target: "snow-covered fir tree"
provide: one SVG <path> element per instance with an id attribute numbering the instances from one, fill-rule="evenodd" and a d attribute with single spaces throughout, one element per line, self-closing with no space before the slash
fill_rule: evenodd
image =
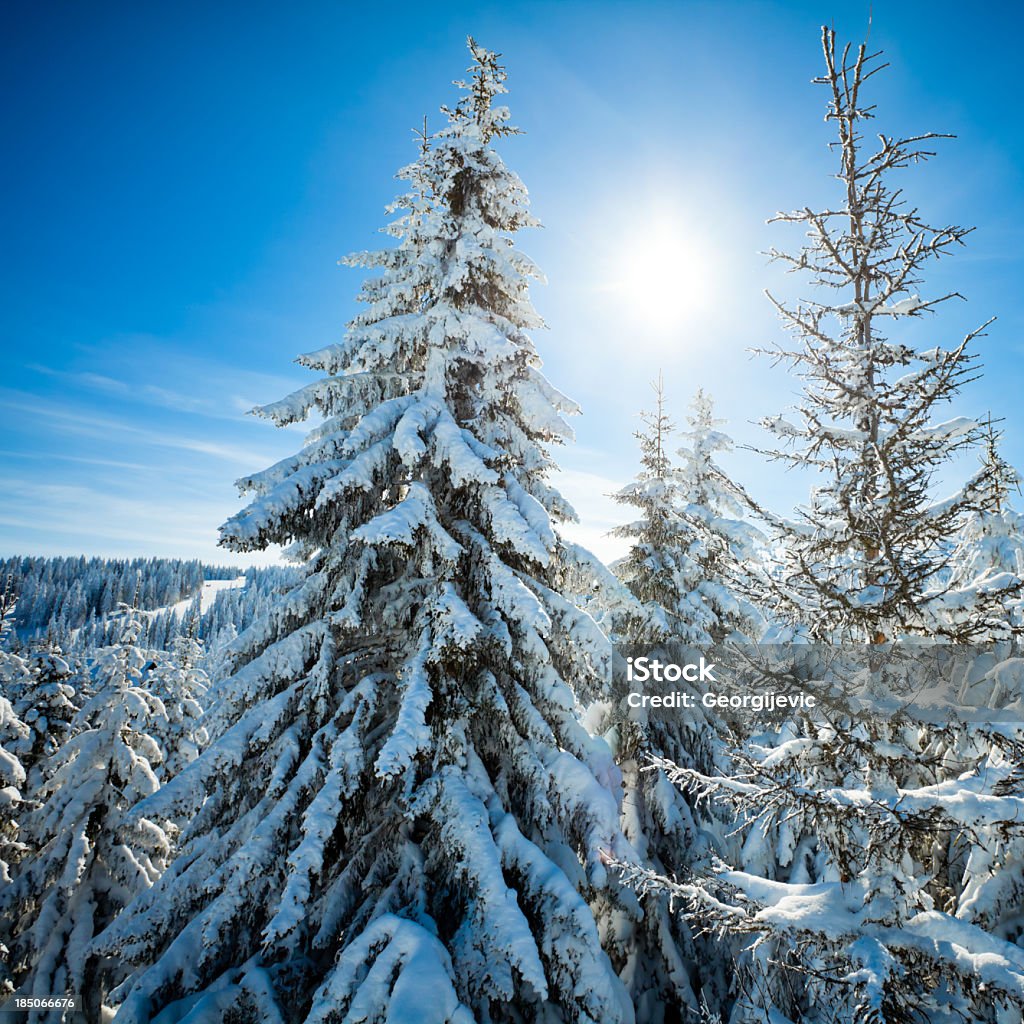
<path id="1" fill-rule="evenodd" d="M 139 818 L 126 827 L 126 811 L 159 787 L 153 768 L 163 757 L 149 731 L 165 715 L 160 701 L 138 685 L 147 655 L 135 645 L 142 626 L 131 608 L 123 606 L 121 642 L 97 654 L 91 695 L 75 719 L 73 735 L 47 759 L 35 797 L 38 806 L 22 818 L 22 831 L 34 852 L 22 861 L 12 884 L 0 894 L 0 926 L 11 951 L 9 966 L 19 993 L 30 995 L 59 995 L 79 993 L 84 997 L 84 1020 L 100 1019 L 104 975 L 88 944 L 136 893 L 154 883 L 169 851 L 166 835 L 157 824 Z M 53 1011 L 32 1011 L 30 1021 L 55 1020 Z"/>
<path id="2" fill-rule="evenodd" d="M 350 261 L 383 271 L 363 286 L 366 310 L 353 320 L 343 341 L 299 360 L 323 377 L 263 413 L 281 424 L 301 421 L 314 409 L 324 417 L 300 453 L 241 483 L 255 499 L 223 528 L 223 543 L 240 552 L 286 543 L 305 564 L 304 576 L 236 644 L 234 676 L 219 687 L 210 723 L 215 738 L 194 763 L 135 811 L 140 816 L 195 814 L 173 866 L 106 932 L 98 949 L 138 966 L 113 997 L 120 1022 L 144 1022 L 178 999 L 197 1016 L 244 1021 L 595 1022 L 631 1022 L 633 1008 L 601 945 L 588 899 L 612 884 L 604 859 L 627 852 L 619 831 L 611 752 L 580 727 L 576 705 L 599 694 L 609 650 L 594 621 L 559 595 L 566 551 L 552 526 L 571 512 L 545 478 L 553 466 L 548 447 L 571 436 L 562 416 L 577 408 L 546 381 L 528 331 L 542 326 L 527 293 L 539 271 L 513 244 L 512 233 L 534 224 L 524 186 L 499 158 L 493 144 L 514 133 L 507 109 L 493 101 L 506 90 L 498 57 L 470 40 L 471 72 L 442 129 L 423 139 L 418 161 L 401 172 L 412 192 L 395 204 L 394 247 Z"/>
<path id="3" fill-rule="evenodd" d="M 663 380 L 661 374 L 652 385 L 655 396 L 655 409 L 639 413 L 643 427 L 634 434 L 640 448 L 640 470 L 635 480 L 614 495 L 616 501 L 639 514 L 639 518 L 612 531 L 612 535 L 630 541 L 630 550 L 613 567 L 617 575 L 642 604 L 642 614 L 630 620 L 616 624 L 615 633 L 620 640 L 693 640 L 696 644 L 707 639 L 700 618 L 687 603 L 691 591 L 683 585 L 682 574 L 692 540 L 678 513 L 675 475 L 670 450 L 675 426 L 666 411 Z"/>
<path id="4" fill-rule="evenodd" d="M 203 707 L 210 685 L 204 666 L 203 645 L 198 636 L 199 610 L 194 608 L 185 631 L 173 640 L 169 654 L 157 653 L 147 675 L 147 688 L 162 701 L 167 722 L 158 738 L 165 757 L 157 773 L 163 781 L 173 778 L 188 764 L 195 760 L 208 738 L 206 727 L 202 724 Z"/>
<path id="5" fill-rule="evenodd" d="M 634 435 L 639 443 L 641 468 L 636 480 L 615 494 L 617 501 L 640 516 L 612 533 L 632 542 L 629 552 L 612 567 L 637 600 L 635 606 L 620 606 L 611 617 L 614 638 L 620 642 L 667 643 L 678 637 L 699 635 L 699 626 L 691 624 L 680 584 L 680 567 L 687 557 L 689 541 L 676 507 L 676 486 L 670 453 L 674 426 L 666 411 L 662 374 L 653 383 L 654 409 L 639 413 L 643 426 Z M 668 733 L 649 723 L 645 712 L 629 710 L 624 695 L 616 692 L 610 701 L 591 710 L 596 730 L 610 737 L 623 777 L 622 828 L 641 862 L 652 870 L 674 874 L 692 852 L 698 831 L 683 794 L 672 787 L 663 774 L 641 771 L 650 750 L 689 764 L 689 753 L 701 740 L 688 720 L 677 724 Z M 696 952 L 691 934 L 683 919 L 672 913 L 668 899 L 649 899 L 642 920 L 620 913 L 614 905 L 600 906 L 601 935 L 630 993 L 639 1024 L 655 1024 L 697 1011 L 698 999 L 691 982 Z"/>
<path id="6" fill-rule="evenodd" d="M 17 610 L 17 596 L 13 577 L 8 576 L 0 593 L 0 693 L 12 702 L 21 697 L 30 683 L 31 675 L 25 659 L 13 649 L 17 639 L 15 624 L 15 617 Z"/>
<path id="7" fill-rule="evenodd" d="M 978 595 L 994 591 L 1006 597 L 996 605 L 984 601 L 983 607 L 989 618 L 984 627 L 972 629 L 978 640 L 991 641 L 1012 639 L 1024 629 L 1024 600 L 1015 590 L 1019 581 L 1024 580 L 1024 517 L 1013 508 L 1011 495 L 1020 490 L 1020 476 L 1001 454 L 999 447 L 1000 433 L 991 421 L 987 424 L 982 459 L 985 471 L 980 507 L 969 514 L 959 533 L 950 561 L 949 595 L 944 603 L 944 612 L 955 632 L 963 616 L 974 617 L 979 604 Z"/>
<path id="8" fill-rule="evenodd" d="M 47 760 L 72 734 L 74 721 L 82 698 L 78 692 L 82 682 L 59 645 L 51 641 L 42 641 L 36 645 L 25 660 L 28 677 L 14 699 L 16 712 L 30 730 L 30 735 L 19 753 L 29 776 L 30 788 L 35 789 L 40 783 L 39 774 Z"/>
<path id="9" fill-rule="evenodd" d="M 645 429 L 636 433 L 641 450 L 641 469 L 635 481 L 614 495 L 620 503 L 640 510 L 640 518 L 613 531 L 614 535 L 633 541 L 629 553 L 614 565 L 617 573 L 645 607 L 645 618 L 634 625 L 623 624 L 616 633 L 623 639 L 665 640 L 703 646 L 724 641 L 757 638 L 763 626 L 755 608 L 739 594 L 749 572 L 747 565 L 757 557 L 759 533 L 743 516 L 742 493 L 715 462 L 716 452 L 732 450 L 732 440 L 718 428 L 725 422 L 714 417 L 712 399 L 700 389 L 693 398 L 683 438 L 690 443 L 679 449 L 680 465 L 675 465 L 669 452 L 675 427 L 665 412 L 662 378 L 654 384 L 657 405 L 652 413 L 641 413 Z"/>
<path id="10" fill-rule="evenodd" d="M 7 885 L 11 880 L 11 865 L 21 859 L 28 849 L 19 836 L 19 818 L 23 812 L 25 788 L 27 773 L 17 754 L 17 748 L 29 738 L 30 730 L 17 716 L 9 700 L 0 693 L 0 881 Z"/>
<path id="11" fill-rule="evenodd" d="M 23 839 L 20 823 L 26 811 L 25 793 L 27 774 L 18 753 L 30 742 L 31 730 L 16 714 L 8 695 L 20 690 L 29 673 L 23 659 L 7 650 L 12 633 L 16 601 L 12 578 L 8 577 L 0 596 L 0 885 L 9 886 L 12 880 L 12 871 L 31 850 Z M 14 990 L 14 981 L 10 967 L 12 936 L 0 920 L 0 1003 L 4 1003 Z"/>
<path id="12" fill-rule="evenodd" d="M 13 581 L 9 576 L 0 595 L 0 883 L 8 884 L 11 880 L 10 869 L 28 850 L 19 836 L 19 819 L 23 811 L 27 774 L 22 758 L 31 734 L 30 729 L 16 714 L 11 698 L 20 693 L 31 677 L 23 659 L 8 649 L 12 635 L 16 602 Z M 3 994 L 4 976 L 0 973 L 0 998 Z M 4 953 L 2 936 L 0 936 L 0 954 Z"/>
<path id="13" fill-rule="evenodd" d="M 758 530 L 744 518 L 748 509 L 744 493 L 717 463 L 717 453 L 733 451 L 733 440 L 720 429 L 726 422 L 715 416 L 712 398 L 699 388 L 691 402 L 684 439 L 688 442 L 679 450 L 680 464 L 676 471 L 678 512 L 688 527 L 692 538 L 688 560 L 683 564 L 682 583 L 692 595 L 689 604 L 698 610 L 708 639 L 699 642 L 745 641 L 756 640 L 765 626 L 761 615 L 745 596 L 751 590 L 750 573 L 761 557 L 763 538 Z"/>
<path id="14" fill-rule="evenodd" d="M 20 821 L 26 812 L 25 786 L 27 773 L 13 749 L 30 735 L 28 727 L 18 719 L 9 700 L 0 693 L 0 886 L 9 886 L 18 863 L 32 852 L 21 836 Z M 10 970 L 11 938 L 7 928 L 0 921 L 0 1005 L 5 1003 L 14 990 L 14 981 Z"/>
<path id="15" fill-rule="evenodd" d="M 629 552 L 614 567 L 641 604 L 639 612 L 617 617 L 615 636 L 621 642 L 642 644 L 647 655 L 653 645 L 671 645 L 667 660 L 674 660 L 684 644 L 704 648 L 728 638 L 735 640 L 761 631 L 756 611 L 733 591 L 754 551 L 757 530 L 742 521 L 738 492 L 714 461 L 715 453 L 732 447 L 703 392 L 695 396 L 679 468 L 672 462 L 673 425 L 667 414 L 661 376 L 654 384 L 655 410 L 641 415 L 645 428 L 636 434 L 641 450 L 641 470 L 636 480 L 616 495 L 619 502 L 640 513 L 640 518 L 614 531 L 633 542 Z M 624 779 L 623 828 L 641 862 L 651 871 L 675 876 L 688 874 L 709 852 L 707 833 L 688 802 L 651 758 L 711 771 L 718 742 L 718 724 L 700 711 L 676 716 L 628 708 L 625 692 L 614 695 L 597 726 L 611 735 Z M 606 914 L 606 942 L 629 985 L 639 1020 L 656 1023 L 721 1007 L 728 985 L 728 968 L 721 949 L 705 937 L 695 940 L 664 895 L 648 898 L 642 923 L 612 913 Z"/>

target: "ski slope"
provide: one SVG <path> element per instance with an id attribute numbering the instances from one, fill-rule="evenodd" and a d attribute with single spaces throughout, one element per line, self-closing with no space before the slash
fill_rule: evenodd
<path id="1" fill-rule="evenodd" d="M 246 583 L 246 576 L 242 575 L 232 579 L 216 579 L 204 580 L 199 594 L 200 598 L 200 614 L 205 614 L 212 606 L 218 594 L 225 590 L 238 589 L 244 587 Z M 194 605 L 197 594 L 192 595 L 174 604 L 139 613 L 147 617 L 152 617 L 170 611 L 180 618 Z"/>

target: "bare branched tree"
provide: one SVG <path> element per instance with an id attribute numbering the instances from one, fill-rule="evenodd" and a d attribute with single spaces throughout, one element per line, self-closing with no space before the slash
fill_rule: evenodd
<path id="1" fill-rule="evenodd" d="M 815 638 L 881 642 L 910 634 L 944 635 L 963 642 L 983 636 L 988 610 L 1008 596 L 997 589 L 974 595 L 978 613 L 949 620 L 943 613 L 950 591 L 948 538 L 957 532 L 967 515 L 995 501 L 988 463 L 951 496 L 936 500 L 936 480 L 957 454 L 984 441 L 985 425 L 976 419 L 938 415 L 979 372 L 971 348 L 991 319 L 948 348 L 919 349 L 888 336 L 887 329 L 933 312 L 958 292 L 923 299 L 916 290 L 928 265 L 960 248 L 971 228 L 929 224 L 896 183 L 902 171 L 933 156 L 932 143 L 951 136 L 929 133 L 900 138 L 878 133 L 876 146 L 869 147 L 863 130 L 875 111 L 863 98 L 865 83 L 886 66 L 867 46 L 837 48 L 834 30 L 825 27 L 822 34 L 826 73 L 815 81 L 830 92 L 827 120 L 836 125 L 841 201 L 825 210 L 801 209 L 772 219 L 805 227 L 808 240 L 796 255 L 773 249 L 771 256 L 810 276 L 817 298 L 792 304 L 770 297 L 796 343 L 769 350 L 775 360 L 789 365 L 804 385 L 796 419 L 776 415 L 763 423 L 778 443 L 761 451 L 771 459 L 816 470 L 824 479 L 792 522 L 769 516 L 780 537 L 781 563 L 765 582 L 767 597 L 786 617 L 805 622 Z"/>
<path id="2" fill-rule="evenodd" d="M 923 300 L 916 292 L 928 264 L 961 245 L 969 229 L 930 226 L 893 183 L 902 170 L 929 157 L 934 134 L 898 139 L 881 134 L 873 152 L 865 146 L 861 130 L 874 113 L 862 98 L 864 84 L 885 65 L 865 47 L 838 49 L 832 29 L 822 34 L 829 119 L 836 127 L 842 201 L 820 213 L 807 208 L 776 219 L 805 226 L 809 241 L 797 255 L 773 254 L 811 277 L 819 298 L 798 304 L 775 303 L 795 342 L 774 350 L 804 384 L 797 418 L 774 417 L 766 425 L 779 443 L 762 454 L 793 466 L 815 469 L 823 480 L 794 522 L 759 510 L 775 531 L 777 555 L 758 583 L 762 603 L 775 605 L 783 625 L 825 642 L 827 671 L 808 677 L 825 692 L 868 694 L 889 702 L 884 713 L 852 714 L 844 700 L 826 713 L 747 733 L 709 769 L 652 756 L 644 768 L 683 790 L 698 821 L 730 812 L 736 821 L 711 857 L 671 876 L 642 863 L 618 864 L 624 878 L 644 897 L 680 901 L 697 940 L 705 930 L 735 944 L 730 1000 L 720 1008 L 733 1024 L 783 1020 L 812 1024 L 904 1024 L 911 1021 L 999 1022 L 1017 1018 L 1024 1003 L 1024 964 L 1007 911 L 1021 890 L 1005 883 L 1024 836 L 1019 761 L 953 722 L 937 727 L 896 702 L 955 658 L 948 647 L 888 642 L 916 637 L 964 642 L 992 638 L 998 612 L 1012 606 L 1023 575 L 966 555 L 955 541 L 973 517 L 999 515 L 1015 477 L 990 442 L 977 472 L 950 497 L 936 501 L 935 487 L 960 452 L 982 449 L 991 429 L 983 420 L 938 415 L 978 373 L 970 349 L 986 324 L 948 348 L 919 349 L 886 336 L 886 325 L 930 313 L 956 293 Z M 764 677 L 783 685 L 784 667 L 771 662 Z M 1016 619 L 1003 615 L 1001 630 L 1013 632 Z M 958 578 L 955 561 L 972 568 Z M 740 654 L 755 667 L 758 652 Z"/>

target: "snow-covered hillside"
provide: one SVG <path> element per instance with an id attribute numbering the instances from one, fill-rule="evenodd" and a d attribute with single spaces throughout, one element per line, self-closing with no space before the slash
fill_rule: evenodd
<path id="1" fill-rule="evenodd" d="M 204 580 L 199 592 L 200 602 L 200 613 L 205 614 L 211 609 L 218 595 L 224 591 L 242 588 L 246 585 L 247 578 L 244 574 L 232 579 L 210 579 Z M 171 611 L 179 617 L 185 614 L 190 608 L 194 607 L 197 594 L 192 595 L 170 606 L 152 611 L 144 614 L 155 615 L 162 612 Z"/>

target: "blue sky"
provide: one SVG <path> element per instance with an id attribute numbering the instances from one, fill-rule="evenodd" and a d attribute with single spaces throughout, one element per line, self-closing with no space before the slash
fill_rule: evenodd
<path id="1" fill-rule="evenodd" d="M 634 427 L 660 367 L 678 420 L 697 385 L 712 391 L 738 442 L 763 441 L 755 421 L 793 403 L 795 383 L 745 350 L 781 336 L 764 287 L 792 297 L 806 290 L 759 255 L 770 246 L 799 243 L 785 228 L 764 225 L 773 211 L 822 202 L 833 194 L 823 91 L 809 82 L 820 71 L 819 25 L 827 21 L 856 42 L 867 27 L 868 3 L 546 3 L 362 5 L 342 3 L 21 4 L 8 13 L 0 71 L 7 101 L 0 115 L 8 157 L 1 166 L 5 252 L 0 410 L 0 553 L 155 554 L 237 561 L 215 547 L 216 527 L 240 505 L 232 481 L 295 450 L 303 432 L 276 430 L 244 412 L 307 382 L 293 356 L 336 340 L 354 311 L 359 272 L 337 266 L 340 255 L 376 245 L 397 169 L 413 157 L 411 129 L 453 97 L 468 32 L 506 56 L 513 119 L 527 134 L 503 144 L 504 158 L 524 178 L 544 227 L 519 239 L 549 277 L 534 299 L 550 328 L 535 337 L 551 380 L 583 404 L 575 445 L 560 452 L 563 487 L 584 518 L 578 535 L 607 556 L 615 551 L 603 537 L 617 512 L 603 494 L 635 473 Z M 1022 247 L 1024 140 L 1014 45 L 1024 27 L 1024 9 L 1016 4 L 876 2 L 871 37 L 894 67 L 873 80 L 881 131 L 953 131 L 935 161 L 906 177 L 907 194 L 934 220 L 978 225 L 964 253 L 940 265 L 923 290 L 957 289 L 967 297 L 917 330 L 940 345 L 994 314 L 999 317 L 981 348 L 987 375 L 969 389 L 959 410 L 1005 415 L 1007 454 L 1024 468 Z M 782 509 L 805 495 L 807 483 L 738 451 L 726 466 L 764 501 Z M 655 274 L 650 297 L 639 296 L 638 274 L 660 245 L 675 251 L 676 278 Z"/>

